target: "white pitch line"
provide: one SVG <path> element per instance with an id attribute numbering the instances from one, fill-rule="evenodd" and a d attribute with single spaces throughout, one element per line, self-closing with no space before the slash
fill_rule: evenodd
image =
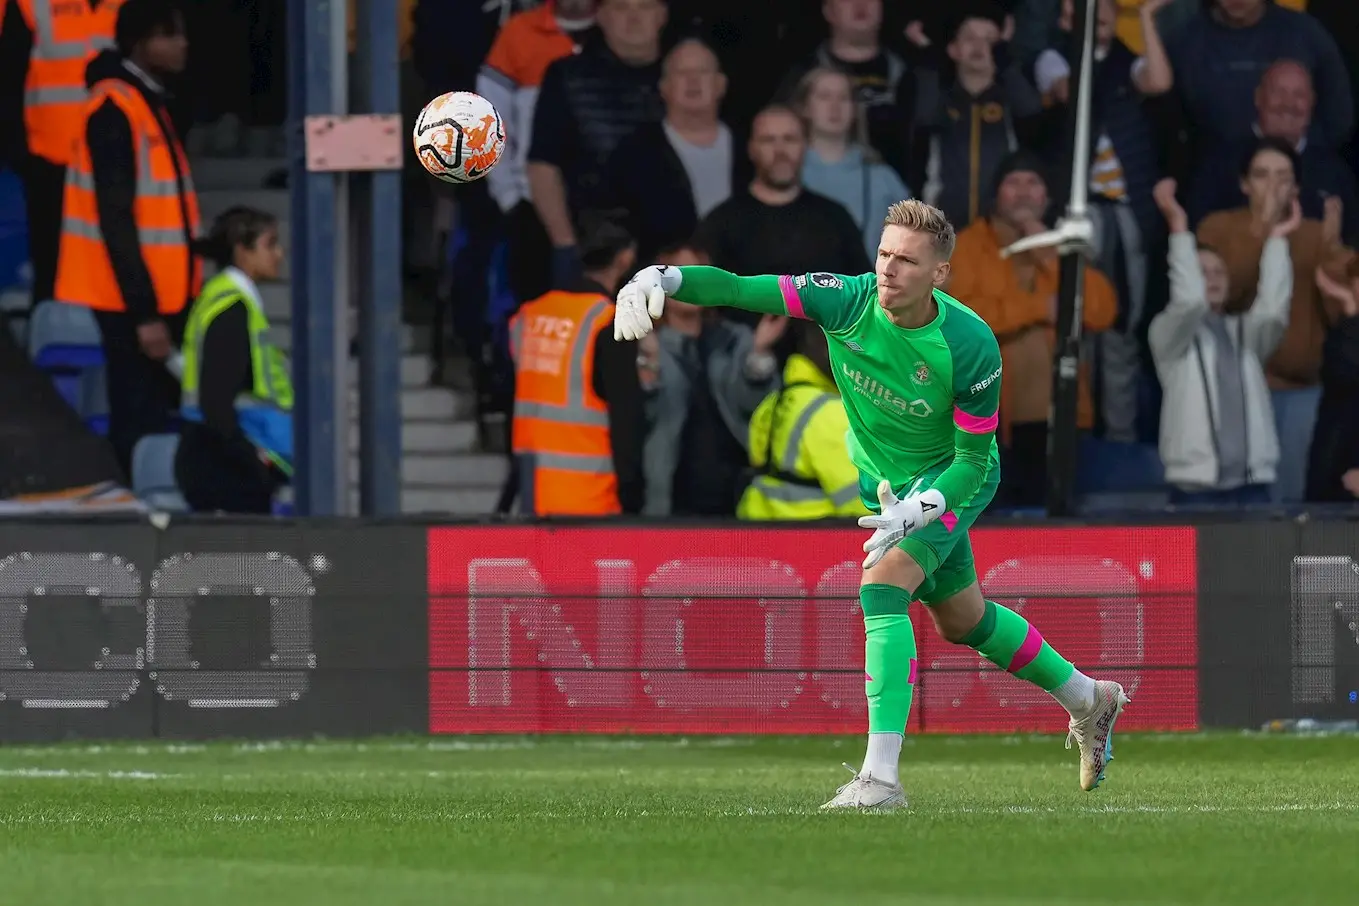
<path id="1" fill-rule="evenodd" d="M 178 776 L 173 774 L 139 771 L 98 771 L 32 768 L 17 768 L 13 769 L 0 769 L 0 777 L 58 779 L 107 779 L 130 780 L 158 780 Z"/>

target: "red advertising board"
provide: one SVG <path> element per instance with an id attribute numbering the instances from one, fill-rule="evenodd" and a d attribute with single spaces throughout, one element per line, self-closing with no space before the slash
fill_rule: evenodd
<path id="1" fill-rule="evenodd" d="M 440 527 L 429 531 L 430 730 L 434 733 L 860 733 L 867 727 L 863 682 L 863 625 L 858 603 L 862 533 L 858 529 L 582 527 Z M 1188 730 L 1197 727 L 1196 551 L 1193 528 L 994 528 L 971 532 L 979 577 L 988 596 L 1024 614 L 1056 648 L 1089 674 L 1120 681 L 1134 700 L 1119 724 L 1126 729 Z M 1066 715 L 1047 694 L 993 667 L 970 650 L 942 641 L 919 603 L 912 606 L 921 668 L 909 732 L 1053 732 L 1065 729 Z"/>

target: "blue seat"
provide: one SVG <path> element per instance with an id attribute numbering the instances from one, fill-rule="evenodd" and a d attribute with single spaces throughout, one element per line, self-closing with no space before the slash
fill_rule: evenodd
<path id="1" fill-rule="evenodd" d="M 56 390 L 73 412 L 80 413 L 83 400 L 82 383 L 81 375 L 77 372 L 58 371 L 50 374 L 49 376 Z"/>
<path id="2" fill-rule="evenodd" d="M 171 512 L 189 512 L 189 507 L 176 485 L 174 465 L 179 439 L 179 434 L 155 434 L 142 437 L 134 448 L 132 458 L 132 483 L 134 493 L 147 504 L 155 508 Z"/>
<path id="3" fill-rule="evenodd" d="M 101 436 L 108 436 L 109 408 L 106 366 L 100 365 L 83 370 L 79 375 L 80 391 L 80 403 L 77 410 L 87 427 L 94 433 Z"/>
<path id="4" fill-rule="evenodd" d="M 86 307 L 45 300 L 34 307 L 29 324 L 29 347 L 30 357 L 36 366 L 49 371 L 77 371 L 104 364 L 101 332 L 91 310 Z"/>
<path id="5" fill-rule="evenodd" d="M 1126 494 L 1153 493 L 1164 491 L 1163 467 L 1155 444 L 1109 442 L 1085 436 L 1080 444 L 1077 485 L 1079 492 L 1087 494 Z"/>
<path id="6" fill-rule="evenodd" d="M 20 348 L 27 349 L 27 325 L 30 314 L 31 297 L 28 291 L 23 289 L 0 290 L 0 318 L 8 322 L 12 337 Z"/>

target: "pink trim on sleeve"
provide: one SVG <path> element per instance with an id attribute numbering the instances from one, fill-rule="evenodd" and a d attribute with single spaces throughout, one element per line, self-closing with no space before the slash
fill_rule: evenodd
<path id="1" fill-rule="evenodd" d="M 959 407 L 955 407 L 954 420 L 956 425 L 967 433 L 976 434 L 984 434 L 994 432 L 998 426 L 998 412 L 988 417 L 977 416 L 966 412 Z"/>
<path id="2" fill-rule="evenodd" d="M 803 306 L 794 283 L 794 278 L 790 275 L 782 275 L 777 279 L 788 314 L 796 318 L 807 320 Z"/>

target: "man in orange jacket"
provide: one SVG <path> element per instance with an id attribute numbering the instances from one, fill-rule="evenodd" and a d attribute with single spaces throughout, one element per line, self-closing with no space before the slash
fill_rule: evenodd
<path id="1" fill-rule="evenodd" d="M 199 212 L 186 157 L 165 104 L 164 78 L 185 68 L 187 49 L 183 20 L 173 0 L 126 0 L 119 13 L 116 35 L 119 50 L 103 52 L 91 62 L 86 76 L 91 92 L 66 179 L 56 289 L 58 300 L 91 307 L 100 325 L 106 359 L 110 412 L 109 437 L 125 468 L 129 468 L 132 450 L 140 436 L 170 430 L 170 415 L 179 407 L 179 387 L 164 365 L 181 335 L 186 306 L 201 289 L 201 268 L 191 246 L 199 231 Z"/>
<path id="2" fill-rule="evenodd" d="M 551 291 L 524 305 L 510 320 L 511 354 L 516 366 L 512 442 L 515 466 L 514 477 L 501 502 L 503 511 L 517 491 L 521 513 L 539 516 L 606 516 L 640 512 L 644 498 L 642 454 L 646 428 L 637 343 L 613 339 L 614 294 L 636 267 L 635 241 L 623 227 L 602 219 L 580 229 L 583 278 L 567 289 Z"/>
<path id="3" fill-rule="evenodd" d="M 53 298 L 61 222 L 61 203 L 65 174 L 81 124 L 86 92 L 85 69 L 98 51 L 114 46 L 115 19 L 121 0 L 0 0 L 0 166 L 11 165 L 24 182 L 34 304 Z"/>
<path id="4" fill-rule="evenodd" d="M 948 293 L 962 300 L 987 322 L 998 339 L 1007 380 L 1002 387 L 1000 434 L 1002 453 L 1001 499 L 1016 507 L 1042 504 L 1047 472 L 1047 427 L 1051 396 L 1059 268 L 1054 250 L 1038 250 L 1001 259 L 999 250 L 1021 237 L 1048 229 L 1042 219 L 1050 201 L 1041 158 L 1029 152 L 1019 150 L 1000 163 L 991 214 L 975 221 L 958 235 Z M 1092 267 L 1086 267 L 1083 325 L 1087 333 L 1110 328 L 1117 317 L 1117 297 L 1107 277 Z M 1094 424 L 1088 370 L 1083 364 L 1079 385 L 1078 426 L 1087 429 Z"/>

